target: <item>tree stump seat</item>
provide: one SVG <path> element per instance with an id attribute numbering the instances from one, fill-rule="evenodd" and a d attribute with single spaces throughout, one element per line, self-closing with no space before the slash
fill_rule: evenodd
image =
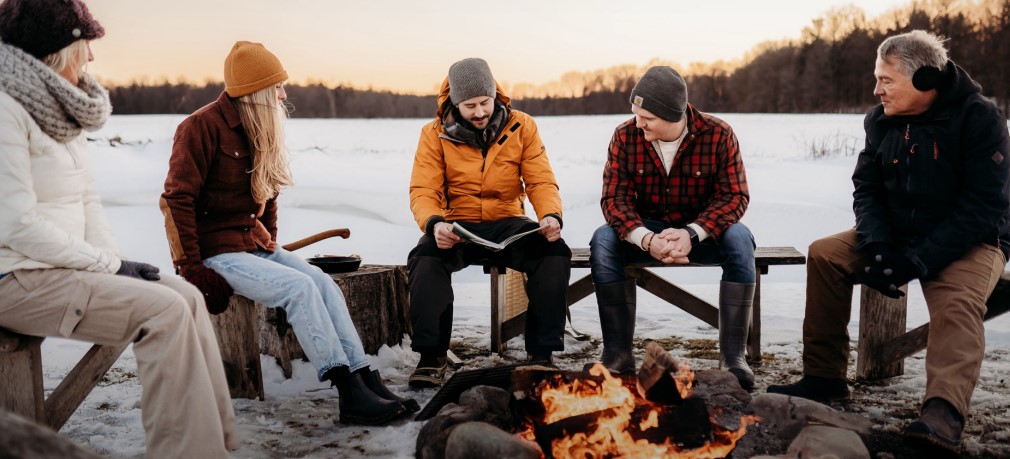
<path id="1" fill-rule="evenodd" d="M 306 358 L 286 318 L 285 312 L 279 308 L 268 308 L 240 295 L 233 295 L 228 309 L 223 313 L 212 317 L 232 398 L 264 399 L 264 392 L 260 354 L 273 356 L 287 379 L 292 375 L 292 361 Z M 410 326 L 406 282 L 406 267 L 393 265 L 362 265 L 356 272 L 329 274 L 343 292 L 350 314 L 367 353 L 374 355 L 382 345 L 396 346 L 401 342 L 403 335 L 410 333 Z"/>

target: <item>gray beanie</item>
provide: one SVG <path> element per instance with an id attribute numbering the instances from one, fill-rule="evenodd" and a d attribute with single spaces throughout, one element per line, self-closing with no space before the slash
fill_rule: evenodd
<path id="1" fill-rule="evenodd" d="M 496 98 L 496 85 L 487 62 L 479 58 L 466 58 L 451 65 L 448 74 L 450 101 L 455 105 L 474 97 L 485 96 Z"/>
<path id="2" fill-rule="evenodd" d="M 685 81 L 677 71 L 667 66 L 655 66 L 648 69 L 638 82 L 631 92 L 630 103 L 646 110 L 666 121 L 675 122 L 679 121 L 683 118 L 687 105 L 687 89 Z"/>

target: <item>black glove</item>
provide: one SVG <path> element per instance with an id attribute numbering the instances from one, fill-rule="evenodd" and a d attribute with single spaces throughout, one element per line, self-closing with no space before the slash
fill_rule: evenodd
<path id="1" fill-rule="evenodd" d="M 866 251 L 871 257 L 871 263 L 864 268 L 865 277 L 864 284 L 879 291 L 885 295 L 894 298 L 899 298 L 905 295 L 898 289 L 922 274 L 910 258 L 899 249 L 890 244 L 878 242 L 867 246 Z"/>
<path id="2" fill-rule="evenodd" d="M 159 269 L 158 267 L 145 263 L 122 260 L 121 263 L 121 267 L 115 274 L 151 281 L 160 280 Z"/>
<path id="3" fill-rule="evenodd" d="M 208 311 L 212 314 L 219 314 L 225 311 L 229 307 L 230 298 L 234 292 L 226 280 L 215 271 L 209 268 L 204 268 L 184 276 L 186 280 L 195 286 L 203 293 Z"/>

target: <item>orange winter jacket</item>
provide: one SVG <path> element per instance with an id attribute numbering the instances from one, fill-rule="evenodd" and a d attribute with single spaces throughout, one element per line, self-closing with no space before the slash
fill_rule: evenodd
<path id="1" fill-rule="evenodd" d="M 482 222 L 525 216 L 524 201 L 528 197 L 539 220 L 550 214 L 562 215 L 562 206 L 558 186 L 536 124 L 531 116 L 518 110 L 510 110 L 508 118 L 484 157 L 477 147 L 450 138 L 445 132 L 442 124 L 443 106 L 449 95 L 448 78 L 443 83 L 438 100 L 439 108 L 436 118 L 422 128 L 413 167 L 409 190 L 410 206 L 415 219 L 422 231 L 428 229 L 430 219 L 453 221 Z M 498 102 L 509 106 L 509 99 L 497 85 Z"/>

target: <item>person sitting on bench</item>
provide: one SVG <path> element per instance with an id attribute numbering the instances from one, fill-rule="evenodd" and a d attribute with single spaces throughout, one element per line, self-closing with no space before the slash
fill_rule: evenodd
<path id="1" fill-rule="evenodd" d="M 436 118 L 422 128 L 414 161 L 409 190 L 410 208 L 423 235 L 408 256 L 408 280 L 413 349 L 422 355 L 408 383 L 414 387 L 433 387 L 441 384 L 451 335 L 453 304 L 451 274 L 479 261 L 487 260 L 528 274 L 529 307 L 526 320 L 525 346 L 529 359 L 550 363 L 552 351 L 562 351 L 571 251 L 561 237 L 562 207 L 558 186 L 533 117 L 512 108 L 508 97 L 498 87 L 485 60 L 471 57 L 452 64 L 439 94 Z M 497 253 L 475 244 L 462 244 L 463 239 L 452 231 L 454 222 L 487 241 L 500 242 L 515 234 L 540 228 L 538 233 L 518 240 Z M 524 200 L 528 196 L 540 223 L 527 218 Z"/>
<path id="2" fill-rule="evenodd" d="M 796 383 L 770 386 L 767 391 L 817 400 L 848 399 L 846 374 L 849 351 L 848 325 L 854 284 L 863 284 L 895 299 L 904 295 L 899 287 L 919 278 L 930 316 L 926 361 L 926 391 L 920 419 L 907 426 L 903 434 L 909 442 L 955 452 L 959 447 L 962 431 L 985 351 L 983 319 L 988 298 L 1002 275 L 1010 245 L 1010 141 L 1005 117 L 964 70 L 950 61 L 940 37 L 919 30 L 886 38 L 877 49 L 874 95 L 882 101 L 865 116 L 865 147 L 859 154 L 853 176 L 856 228 L 812 242 L 809 249 L 806 308 L 803 329 L 803 377 Z"/>
<path id="3" fill-rule="evenodd" d="M 0 184 L 0 328 L 38 337 L 58 336 L 105 345 L 132 343 L 142 388 L 141 411 L 148 458 L 229 458 L 228 451 L 238 449 L 234 415 L 217 341 L 200 292 L 176 276 L 160 276 L 157 266 L 123 259 L 113 238 L 91 171 L 85 131 L 102 128 L 112 112 L 108 92 L 83 70 L 93 57 L 89 41 L 103 37 L 105 31 L 80 0 L 6 0 L 0 6 Z"/>
<path id="4" fill-rule="evenodd" d="M 261 44 L 239 40 L 225 59 L 225 91 L 213 102 L 196 111 L 178 126 L 161 203 L 172 259 L 181 274 L 206 294 L 211 313 L 221 313 L 227 308 L 232 291 L 266 306 L 283 308 L 297 339 L 321 381 L 329 380 L 338 389 L 340 422 L 373 425 L 385 424 L 409 410 L 419 410 L 416 400 L 400 398 L 386 388 L 377 372 L 369 369 L 369 362 L 342 293 L 330 275 L 277 245 L 277 196 L 283 187 L 292 185 L 284 139 L 286 73 L 278 58 Z"/>
<path id="5" fill-rule="evenodd" d="M 596 230 L 590 242 L 590 262 L 604 343 L 602 362 L 611 372 L 628 373 L 636 369 L 632 349 L 636 313 L 635 282 L 627 278 L 623 267 L 628 263 L 656 259 L 668 264 L 690 262 L 721 265 L 723 270 L 719 299 L 719 334 L 720 364 L 734 374 L 744 389 L 751 390 L 755 376 L 744 358 L 756 283 L 755 244 L 751 230 L 739 222 L 749 203 L 748 185 L 737 139 L 731 127 L 721 119 L 699 111 L 689 102 L 685 80 L 673 69 L 664 65 L 649 68 L 632 90 L 630 100 L 633 118 L 617 126 L 610 143 L 608 159 L 603 172 L 602 210 L 607 223 Z"/>

